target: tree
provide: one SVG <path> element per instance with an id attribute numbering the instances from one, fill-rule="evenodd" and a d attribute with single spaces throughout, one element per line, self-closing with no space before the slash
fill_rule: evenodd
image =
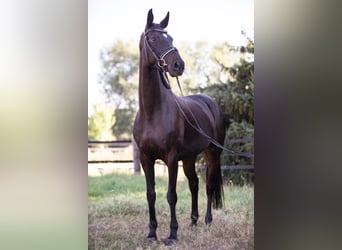
<path id="1" fill-rule="evenodd" d="M 115 119 L 113 115 L 113 110 L 111 109 L 103 103 L 98 104 L 94 105 L 94 114 L 88 118 L 88 138 L 92 140 L 112 140 L 113 138 L 111 128 L 114 123 Z"/>
<path id="2" fill-rule="evenodd" d="M 246 46 L 234 47 L 226 43 L 222 46 L 217 46 L 213 49 L 212 58 L 220 67 L 222 73 L 219 79 L 216 79 L 217 83 L 202 89 L 203 92 L 209 94 L 217 100 L 221 107 L 225 117 L 226 125 L 229 126 L 226 135 L 226 140 L 225 147 L 229 148 L 237 152 L 243 152 L 253 154 L 254 150 L 253 140 L 246 143 L 228 145 L 229 140 L 239 138 L 254 138 L 254 43 L 251 38 L 247 38 L 248 42 Z M 225 152 L 223 155 L 223 164 L 253 164 L 253 158 L 239 157 L 233 156 Z"/>
<path id="3" fill-rule="evenodd" d="M 112 128 L 113 134 L 120 139 L 126 139 L 130 138 L 132 127 L 134 117 L 138 107 L 138 47 L 135 43 L 118 40 L 110 48 L 106 48 L 101 51 L 100 56 L 102 63 L 102 72 L 100 78 L 100 84 L 102 84 L 107 97 L 107 102 L 113 105 L 114 109 L 115 122 Z"/>
<path id="4" fill-rule="evenodd" d="M 215 62 L 211 59 L 211 55 L 212 45 L 207 42 L 203 41 L 199 41 L 192 44 L 185 43 L 181 43 L 179 47 L 180 54 L 185 63 L 185 69 L 183 74 L 181 77 L 182 87 L 185 94 L 192 94 L 196 92 L 201 88 L 207 87 L 216 82 L 211 80 L 219 78 L 220 70 L 220 66 Z M 176 80 L 172 79 L 173 83 Z"/>

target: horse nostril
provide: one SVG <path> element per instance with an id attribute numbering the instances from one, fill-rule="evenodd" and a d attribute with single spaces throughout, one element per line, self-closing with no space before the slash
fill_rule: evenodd
<path id="1" fill-rule="evenodd" d="M 174 63 L 174 69 L 177 70 L 182 71 L 184 68 L 184 63 L 182 61 L 178 61 Z"/>

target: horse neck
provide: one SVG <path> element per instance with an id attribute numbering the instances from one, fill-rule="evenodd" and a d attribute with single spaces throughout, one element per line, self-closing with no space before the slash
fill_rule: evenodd
<path id="1" fill-rule="evenodd" d="M 165 102 L 165 98 L 168 90 L 162 85 L 161 81 L 160 74 L 157 67 L 152 67 L 146 63 L 144 63 L 142 57 L 140 57 L 139 87 L 139 107 L 142 112 L 148 117 L 153 117 L 154 113 L 160 110 L 163 106 Z"/>

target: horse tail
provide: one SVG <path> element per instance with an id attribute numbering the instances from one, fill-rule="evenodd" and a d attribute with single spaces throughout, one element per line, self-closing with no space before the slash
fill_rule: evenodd
<path id="1" fill-rule="evenodd" d="M 218 209 L 222 208 L 224 200 L 224 194 L 222 177 L 221 168 L 219 164 L 215 169 L 215 171 L 212 186 L 213 184 L 213 197 L 212 201 L 213 207 L 214 209 Z"/>
<path id="2" fill-rule="evenodd" d="M 224 200 L 224 193 L 223 188 L 222 173 L 220 163 L 220 157 L 221 149 L 218 148 L 214 146 L 215 147 L 210 147 L 206 150 L 205 151 L 205 160 L 207 164 L 206 180 L 207 184 L 207 193 L 208 197 L 211 197 L 212 204 L 214 209 L 218 209 L 222 208 Z"/>
<path id="3" fill-rule="evenodd" d="M 213 203 L 213 208 L 216 209 L 222 208 L 222 207 L 224 203 L 224 195 L 223 184 L 222 173 L 220 157 L 222 150 L 221 148 L 215 150 L 217 155 L 216 154 L 215 174 L 216 178 L 215 182 L 216 184 L 214 188 Z M 219 105 L 217 105 L 218 110 L 217 113 L 219 114 L 217 123 L 218 141 L 220 145 L 224 145 L 224 141 L 226 132 L 226 128 L 222 111 Z"/>

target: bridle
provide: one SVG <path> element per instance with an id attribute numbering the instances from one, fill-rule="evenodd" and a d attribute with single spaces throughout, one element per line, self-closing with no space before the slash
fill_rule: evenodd
<path id="1" fill-rule="evenodd" d="M 145 55 L 147 58 L 148 60 L 148 57 L 146 49 L 148 47 L 157 61 L 158 66 L 164 71 L 166 70 L 164 69 L 168 64 L 166 63 L 164 58 L 170 53 L 173 51 L 179 51 L 173 46 L 169 47 L 158 56 L 153 48 L 152 48 L 147 40 L 147 34 L 152 31 L 156 31 L 166 34 L 168 33 L 164 30 L 160 29 L 148 29 L 148 30 L 144 32 Z"/>

